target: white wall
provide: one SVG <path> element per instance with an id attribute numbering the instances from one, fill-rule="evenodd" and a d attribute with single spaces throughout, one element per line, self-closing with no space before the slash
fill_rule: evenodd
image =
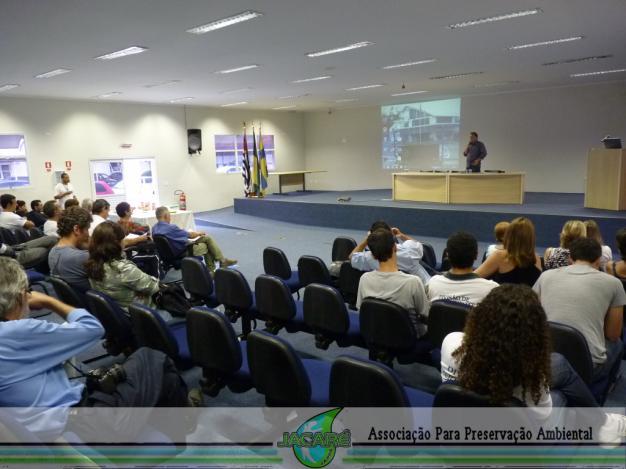
<path id="1" fill-rule="evenodd" d="M 462 101 L 461 144 L 465 144 L 466 135 L 472 130 L 476 130 L 486 145 L 489 154 L 482 169 L 500 169 L 527 172 L 526 189 L 530 191 L 561 192 L 583 192 L 585 187 L 586 159 L 589 147 L 600 146 L 599 140 L 607 134 L 621 136 L 626 144 L 626 83 L 569 87 L 513 93 L 464 97 Z M 323 169 L 329 172 L 310 176 L 311 189 L 341 190 L 379 188 L 391 188 L 391 171 L 382 170 L 381 155 L 381 124 L 379 107 L 366 107 L 337 111 L 307 113 L 305 117 L 305 159 L 307 169 Z"/>
<path id="2" fill-rule="evenodd" d="M 72 160 L 71 178 L 79 198 L 92 197 L 89 170 L 89 159 L 129 157 L 156 157 L 160 201 L 165 204 L 175 203 L 174 189 L 182 189 L 187 193 L 188 207 L 197 212 L 231 206 L 233 197 L 243 195 L 241 174 L 221 175 L 216 173 L 213 134 L 218 133 L 234 134 L 241 132 L 243 120 L 263 123 L 263 133 L 275 135 L 277 170 L 301 169 L 304 165 L 304 131 L 302 113 L 229 110 L 198 107 L 187 107 L 187 128 L 202 128 L 203 154 L 190 157 L 187 153 L 187 143 L 184 108 L 180 106 L 164 106 L 127 103 L 104 103 L 23 98 L 0 98 L 0 133 L 20 132 L 25 134 L 31 181 L 30 187 L 6 190 L 27 201 L 37 198 L 45 201 L 53 196 L 53 173 L 45 172 L 44 161 L 51 161 L 55 170 L 65 170 L 64 160 Z M 120 148 L 123 143 L 133 144 L 130 149 Z"/>

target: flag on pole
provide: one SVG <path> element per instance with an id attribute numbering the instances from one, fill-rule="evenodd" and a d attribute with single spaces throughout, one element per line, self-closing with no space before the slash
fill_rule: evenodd
<path id="1" fill-rule="evenodd" d="M 252 178 L 251 177 L 252 184 L 252 192 L 256 195 L 260 195 L 259 176 L 259 165 L 257 149 L 256 140 L 255 130 L 253 125 L 253 155 Z"/>
<path id="2" fill-rule="evenodd" d="M 247 198 L 250 193 L 250 172 L 249 155 L 247 143 L 246 130 L 246 126 L 244 121 L 243 126 L 243 152 L 241 168 L 242 168 L 242 175 L 244 182 L 244 194 Z"/>
<path id="3" fill-rule="evenodd" d="M 260 173 L 260 186 L 261 194 L 264 195 L 268 186 L 268 173 L 266 156 L 264 148 L 261 126 L 259 126 L 259 151 Z"/>

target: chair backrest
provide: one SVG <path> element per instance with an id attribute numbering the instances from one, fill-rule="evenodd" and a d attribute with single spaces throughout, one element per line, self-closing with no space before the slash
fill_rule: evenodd
<path id="1" fill-rule="evenodd" d="M 50 275 L 49 279 L 59 299 L 65 303 L 78 308 L 86 308 L 86 300 L 85 296 L 77 291 L 63 279 L 57 276 Z"/>
<path id="2" fill-rule="evenodd" d="M 414 327 L 407 311 L 403 308 L 391 302 L 374 298 L 367 298 L 362 301 L 360 312 L 360 330 L 370 350 L 375 349 L 380 349 L 399 352 L 413 349 L 417 339 Z"/>
<path id="3" fill-rule="evenodd" d="M 185 257 L 181 262 L 182 279 L 185 290 L 191 294 L 194 297 L 202 299 L 206 299 L 212 295 L 214 289 L 213 280 L 208 269 L 203 263 L 202 261 L 194 257 Z"/>
<path id="4" fill-rule="evenodd" d="M 235 269 L 223 268 L 218 268 L 215 273 L 214 281 L 217 300 L 226 307 L 238 310 L 247 310 L 252 306 L 253 302 L 252 292 L 247 281 L 241 272 Z"/>
<path id="5" fill-rule="evenodd" d="M 266 247 L 263 252 L 263 265 L 265 274 L 276 276 L 283 279 L 288 279 L 291 277 L 292 273 L 291 267 L 287 258 L 283 251 L 281 249 L 273 247 Z"/>
<path id="6" fill-rule="evenodd" d="M 89 310 L 100 322 L 105 330 L 105 335 L 108 344 L 107 349 L 111 354 L 115 355 L 121 353 L 125 347 L 134 347 L 135 344 L 130 319 L 125 311 L 111 298 L 106 294 L 93 290 L 87 290 L 86 295 Z"/>
<path id="7" fill-rule="evenodd" d="M 349 316 L 341 293 L 331 286 L 314 283 L 306 287 L 304 292 L 303 303 L 304 321 L 314 332 L 318 332 L 336 334 L 345 334 L 348 330 L 350 323 Z"/>
<path id="8" fill-rule="evenodd" d="M 585 338 L 580 331 L 570 326 L 564 324 L 553 322 L 549 322 L 550 333 L 553 351 L 563 355 L 585 383 L 590 384 L 592 380 L 593 364 L 587 342 Z"/>
<path id="9" fill-rule="evenodd" d="M 350 262 L 344 262 L 341 267 L 339 277 L 339 288 L 346 301 L 352 305 L 356 303 L 357 296 L 360 279 L 365 272 L 354 268 L 351 266 Z"/>
<path id="10" fill-rule="evenodd" d="M 194 307 L 188 311 L 186 318 L 188 345 L 192 360 L 197 365 L 207 369 L 217 370 L 222 373 L 233 374 L 241 368 L 243 359 L 240 346 L 235 332 L 230 322 L 221 312 L 203 307 Z"/>
<path id="11" fill-rule="evenodd" d="M 442 383 L 435 394 L 433 406 L 436 407 L 526 407 L 523 402 L 513 397 L 496 406 L 490 402 L 489 397 L 467 389 L 457 384 L 449 383 Z"/>
<path id="12" fill-rule="evenodd" d="M 470 308 L 468 306 L 441 301 L 436 301 L 431 304 L 428 316 L 428 338 L 435 348 L 440 348 L 444 339 L 450 332 L 463 331 L 468 313 Z"/>
<path id="13" fill-rule="evenodd" d="M 311 384 L 308 376 L 300 359 L 290 344 L 281 338 L 262 331 L 253 331 L 248 335 L 247 344 L 248 361 L 254 386 L 258 392 L 265 395 L 267 404 L 278 404 L 296 406 L 304 406 L 309 403 L 311 396 Z"/>
<path id="14" fill-rule="evenodd" d="M 312 283 L 319 283 L 328 285 L 332 285 L 332 281 L 327 266 L 319 257 L 307 255 L 302 255 L 298 261 L 298 272 L 301 285 L 304 287 Z"/>
<path id="15" fill-rule="evenodd" d="M 169 241 L 166 236 L 162 235 L 153 235 L 153 240 L 158 254 L 161 259 L 168 263 L 172 263 L 177 260 L 181 256 L 175 256 Z"/>
<path id="16" fill-rule="evenodd" d="M 423 255 L 422 260 L 432 268 L 436 269 L 437 264 L 435 251 L 432 245 L 428 243 L 422 242 L 423 250 Z"/>
<path id="17" fill-rule="evenodd" d="M 450 270 L 451 266 L 450 262 L 447 248 L 444 248 L 444 249 L 442 253 L 442 258 L 440 267 L 440 271 L 443 272 Z"/>
<path id="18" fill-rule="evenodd" d="M 296 306 L 290 290 L 281 278 L 270 275 L 262 274 L 256 278 L 255 283 L 256 308 L 260 312 L 261 316 L 282 321 L 288 321 L 294 318 L 296 314 Z"/>
<path id="19" fill-rule="evenodd" d="M 394 371 L 383 364 L 360 358 L 345 356 L 341 356 L 334 361 L 331 369 L 330 384 L 330 401 L 332 406 L 353 407 L 403 407 L 409 405 L 407 396 L 403 386 Z"/>
<path id="20" fill-rule="evenodd" d="M 352 238 L 348 237 L 336 237 L 333 243 L 332 250 L 332 261 L 344 261 L 348 260 L 350 254 L 354 249 L 357 245 L 356 241 Z"/>
<path id="21" fill-rule="evenodd" d="M 141 347 L 147 347 L 161 351 L 173 359 L 178 358 L 179 352 L 179 348 L 176 340 L 172 334 L 163 318 L 153 309 L 141 304 L 134 303 L 129 306 L 129 310 L 132 327 L 135 336 L 137 340 L 137 345 Z"/>
<path id="22" fill-rule="evenodd" d="M 0 235 L 2 236 L 3 242 L 7 244 L 12 246 L 18 244 L 19 244 L 17 239 L 13 232 L 9 229 L 2 227 L 0 227 Z"/>
<path id="23" fill-rule="evenodd" d="M 44 235 L 43 231 L 40 228 L 34 227 L 29 230 L 28 229 L 29 233 L 30 239 L 37 239 L 44 236 Z"/>

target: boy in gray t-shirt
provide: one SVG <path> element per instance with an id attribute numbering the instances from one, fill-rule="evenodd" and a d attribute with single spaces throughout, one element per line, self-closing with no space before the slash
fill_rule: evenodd
<path id="1" fill-rule="evenodd" d="M 545 310 L 548 320 L 568 325 L 580 331 L 587 341 L 594 366 L 594 382 L 608 376 L 616 361 L 622 357 L 623 345 L 620 339 L 623 326 L 623 307 L 626 303 L 626 296 L 621 281 L 598 270 L 601 256 L 601 247 L 597 241 L 587 238 L 580 238 L 570 245 L 570 254 L 574 263 L 569 266 L 543 272 L 532 289 L 538 294 Z"/>
<path id="2" fill-rule="evenodd" d="M 84 292 L 91 289 L 84 266 L 89 257 L 88 251 L 71 246 L 54 246 L 51 250 L 48 256 L 48 261 L 51 274 L 62 278 L 72 286 Z"/>
<path id="3" fill-rule="evenodd" d="M 371 297 L 386 300 L 406 309 L 419 337 L 425 334 L 426 327 L 419 317 L 427 317 L 429 306 L 423 284 L 419 277 L 398 271 L 397 262 L 396 245 L 391 231 L 384 229 L 380 229 L 375 231 L 368 236 L 368 245 L 374 257 L 379 263 L 379 270 L 365 273 L 360 279 L 356 304 L 359 309 L 364 298 Z"/>

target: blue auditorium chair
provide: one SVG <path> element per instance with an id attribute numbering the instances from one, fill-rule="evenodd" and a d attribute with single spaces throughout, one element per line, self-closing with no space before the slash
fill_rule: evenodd
<path id="1" fill-rule="evenodd" d="M 242 324 L 242 335 L 244 339 L 252 329 L 252 323 L 260 316 L 255 304 L 255 298 L 245 277 L 240 271 L 228 268 L 218 268 L 215 273 L 214 281 L 215 283 L 215 291 L 218 302 L 224 306 L 226 315 L 232 322 L 236 322 L 241 316 Z"/>
<path id="2" fill-rule="evenodd" d="M 467 389 L 455 383 L 443 383 L 436 391 L 434 398 L 433 406 L 446 408 L 457 407 L 494 407 L 494 405 L 490 400 L 489 396 L 483 395 Z M 498 407 L 525 407 L 524 403 L 518 399 L 512 397 L 498 405 Z"/>
<path id="3" fill-rule="evenodd" d="M 213 397 L 217 396 L 222 388 L 226 386 L 233 392 L 244 392 L 252 388 L 252 379 L 248 365 L 247 342 L 243 341 L 239 342 L 232 326 L 228 320 L 221 312 L 204 307 L 193 307 L 186 316 L 187 328 L 187 339 L 192 360 L 194 364 L 201 367 L 203 371 L 203 377 L 200 382 L 203 392 L 208 395 Z"/>
<path id="4" fill-rule="evenodd" d="M 440 369 L 441 355 L 441 346 L 443 341 L 448 334 L 452 332 L 463 331 L 470 308 L 469 306 L 451 302 L 443 301 L 436 301 L 431 304 L 429 311 L 427 339 L 434 347 L 431 354 L 433 365 Z"/>
<path id="5" fill-rule="evenodd" d="M 353 268 L 349 262 L 345 262 L 341 265 L 338 282 L 338 286 L 346 303 L 348 303 L 351 310 L 356 310 L 356 303 L 360 278 L 366 272 Z"/>
<path id="6" fill-rule="evenodd" d="M 433 395 L 407 386 L 403 386 L 395 372 L 390 368 L 380 363 L 360 358 L 349 356 L 341 356 L 332 363 L 330 382 L 330 401 L 332 406 L 351 407 L 431 407 L 434 399 Z"/>
<path id="7" fill-rule="evenodd" d="M 299 298 L 299 291 L 302 286 L 299 278 L 298 271 L 293 271 L 286 256 L 283 251 L 278 248 L 272 247 L 266 247 L 263 252 L 263 262 L 265 274 L 276 276 L 284 280 L 292 293 L 297 293 Z"/>
<path id="8" fill-rule="evenodd" d="M 356 241 L 352 238 L 348 237 L 338 237 L 334 239 L 332 247 L 332 262 L 343 261 L 347 261 L 351 252 L 355 249 L 357 245 Z"/>
<path id="9" fill-rule="evenodd" d="M 426 242 L 422 242 L 423 250 L 423 254 L 422 259 L 427 265 L 436 270 L 437 266 L 437 263 L 435 251 L 432 245 Z"/>
<path id="10" fill-rule="evenodd" d="M 301 359 L 291 345 L 283 339 L 263 331 L 254 331 L 249 334 L 247 348 L 249 365 L 253 383 L 257 391 L 264 395 L 268 406 L 304 406 L 325 407 L 329 405 L 329 384 L 331 363 L 322 360 L 308 359 Z"/>
<path id="11" fill-rule="evenodd" d="M 86 294 L 88 309 L 100 322 L 105 330 L 105 336 L 104 349 L 111 355 L 115 356 L 121 353 L 128 355 L 136 349 L 136 344 L 130 319 L 128 313 L 122 309 L 116 301 L 104 293 L 93 290 L 88 290 Z"/>
<path id="12" fill-rule="evenodd" d="M 198 305 L 202 304 L 208 307 L 216 307 L 220 304 L 214 292 L 214 285 L 213 280 L 209 271 L 202 261 L 194 257 L 185 257 L 181 262 L 182 281 L 185 290 L 190 294 L 192 304 Z"/>
<path id="13" fill-rule="evenodd" d="M 63 302 L 76 308 L 81 308 L 86 309 L 87 303 L 85 295 L 73 288 L 70 284 L 60 277 L 51 275 L 48 280 L 52 285 L 58 298 Z"/>
<path id="14" fill-rule="evenodd" d="M 365 342 L 360 332 L 359 313 L 349 313 L 341 293 L 331 286 L 314 283 L 305 287 L 303 306 L 304 320 L 309 329 L 315 336 L 315 343 L 317 348 L 326 350 L 332 342 L 336 341 L 338 345 L 344 347 L 354 345 L 365 347 Z"/>
<path id="15" fill-rule="evenodd" d="M 305 326 L 302 301 L 295 301 L 289 288 L 281 278 L 272 275 L 262 274 L 255 279 L 255 291 L 256 307 L 261 318 L 265 320 L 266 331 L 276 335 L 283 327 L 289 332 L 304 331 L 308 329 Z"/>
<path id="16" fill-rule="evenodd" d="M 302 255 L 298 261 L 298 271 L 301 284 L 304 287 L 312 283 L 319 283 L 333 286 L 333 282 L 327 266 L 319 257 L 307 255 Z"/>

